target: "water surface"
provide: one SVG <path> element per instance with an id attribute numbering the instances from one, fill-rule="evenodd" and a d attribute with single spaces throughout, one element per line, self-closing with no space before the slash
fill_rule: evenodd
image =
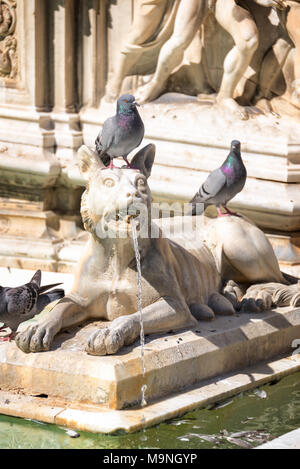
<path id="1" fill-rule="evenodd" d="M 81 432 L 79 438 L 70 438 L 63 428 L 0 415 L 0 449 L 14 448 L 35 449 L 39 448 L 64 449 L 131 449 L 146 448 L 169 449 L 190 449 L 221 448 L 243 449 L 245 447 L 254 447 L 264 442 L 300 427 L 300 372 L 283 379 L 279 382 L 266 385 L 255 392 L 251 391 L 211 408 L 197 410 L 151 428 L 132 434 L 121 433 L 113 435 L 90 434 Z"/>

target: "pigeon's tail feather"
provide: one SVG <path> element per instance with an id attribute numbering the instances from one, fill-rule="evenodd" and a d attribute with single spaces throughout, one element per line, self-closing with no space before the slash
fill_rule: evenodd
<path id="1" fill-rule="evenodd" d="M 37 270 L 35 274 L 33 276 L 30 282 L 30 283 L 34 283 L 35 284 L 39 287 L 40 287 L 41 281 L 41 270 Z"/>
<path id="2" fill-rule="evenodd" d="M 46 294 L 44 295 L 47 296 L 49 298 L 49 302 L 55 301 L 60 299 L 64 297 L 65 295 L 65 293 L 63 289 L 56 289 L 49 292 Z"/>
<path id="3" fill-rule="evenodd" d="M 199 198 L 200 196 L 198 191 L 194 196 L 189 202 L 189 203 L 193 203 L 194 204 Z"/>
<path id="4" fill-rule="evenodd" d="M 51 284 L 43 286 L 39 288 L 39 294 L 44 293 L 49 290 L 60 285 L 62 285 L 62 283 L 58 283 L 54 284 Z"/>
<path id="5" fill-rule="evenodd" d="M 37 303 L 34 309 L 34 314 L 39 314 L 47 305 L 64 297 L 65 293 L 63 289 L 57 289 L 50 292 L 40 295 L 37 301 Z"/>
<path id="6" fill-rule="evenodd" d="M 100 142 L 100 140 L 98 136 L 95 142 L 96 148 L 96 152 L 98 156 L 102 162 L 105 166 L 108 166 L 110 162 L 110 157 L 103 148 Z"/>
<path id="7" fill-rule="evenodd" d="M 106 166 L 108 166 L 110 163 L 111 159 L 109 155 L 107 153 L 103 152 L 100 156 L 101 159 L 103 164 Z"/>
<path id="8" fill-rule="evenodd" d="M 98 137 L 95 141 L 95 145 L 97 154 L 100 155 L 103 149 L 102 150 L 102 146 Z"/>

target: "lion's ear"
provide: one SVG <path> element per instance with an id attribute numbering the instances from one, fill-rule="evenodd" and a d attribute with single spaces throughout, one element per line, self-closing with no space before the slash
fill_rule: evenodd
<path id="1" fill-rule="evenodd" d="M 103 168 L 104 166 L 102 162 L 98 156 L 95 151 L 84 145 L 83 145 L 79 148 L 78 153 L 78 164 L 80 172 L 82 176 L 86 181 L 89 179 L 91 172 L 93 172 L 98 168 Z"/>
<path id="2" fill-rule="evenodd" d="M 132 159 L 130 164 L 132 168 L 140 170 L 147 178 L 150 176 L 155 157 L 155 154 L 156 148 L 154 144 L 148 144 L 148 145 L 142 148 Z"/>

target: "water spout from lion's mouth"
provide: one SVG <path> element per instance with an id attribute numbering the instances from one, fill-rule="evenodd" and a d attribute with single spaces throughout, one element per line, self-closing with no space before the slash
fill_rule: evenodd
<path id="1" fill-rule="evenodd" d="M 138 299 L 138 307 L 140 322 L 140 332 L 141 354 L 141 362 L 142 374 L 143 380 L 145 377 L 146 370 L 145 361 L 145 354 L 144 356 L 145 348 L 145 338 L 143 320 L 142 295 L 142 279 L 141 264 L 140 255 L 137 236 L 136 225 L 136 221 L 134 218 L 130 218 L 130 220 L 132 231 L 132 236 L 135 254 L 136 258 L 137 272 Z M 146 402 L 145 394 L 147 390 L 147 385 L 144 383 L 141 388 L 141 406 L 143 407 L 147 405 L 147 400 Z"/>

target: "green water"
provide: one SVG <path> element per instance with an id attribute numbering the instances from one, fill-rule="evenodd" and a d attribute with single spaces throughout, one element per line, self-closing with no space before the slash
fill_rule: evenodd
<path id="1" fill-rule="evenodd" d="M 268 440 L 300 427 L 300 372 L 283 379 L 277 383 L 270 384 L 260 388 L 258 395 L 253 391 L 248 392 L 211 409 L 203 409 L 189 413 L 180 418 L 173 419 L 149 429 L 133 434 L 123 434 L 107 435 L 80 433 L 80 438 L 70 438 L 63 428 L 4 416 L 0 416 L 0 449 L 16 448 L 31 449 L 45 448 L 58 449 L 130 449 L 148 448 L 167 449 L 182 449 L 227 448 L 240 449 L 245 446 L 254 447 Z"/>

